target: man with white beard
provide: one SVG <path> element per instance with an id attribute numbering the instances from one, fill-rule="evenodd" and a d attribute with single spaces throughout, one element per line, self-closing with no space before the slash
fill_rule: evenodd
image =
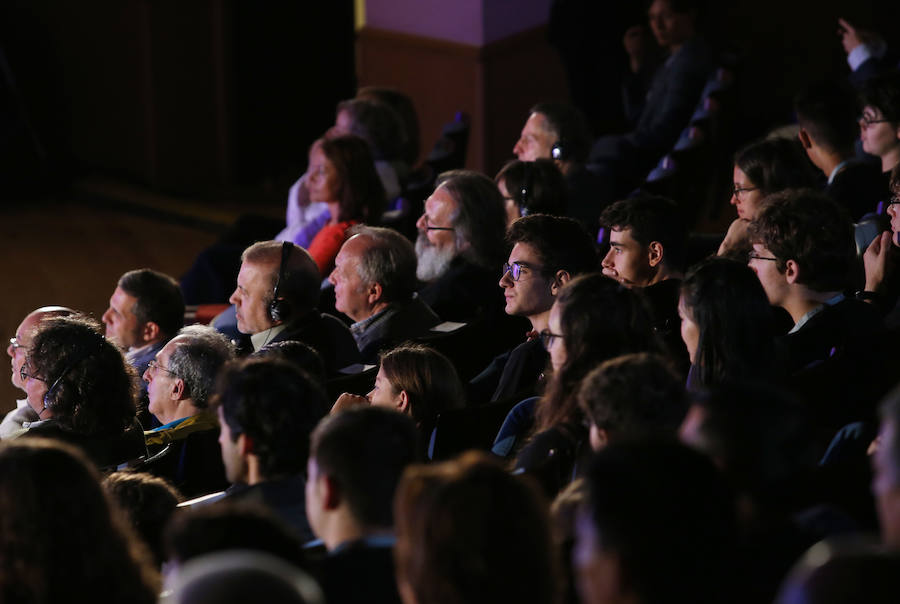
<path id="1" fill-rule="evenodd" d="M 495 284 L 506 255 L 504 238 L 505 226 L 504 201 L 495 183 L 482 174 L 465 170 L 456 170 L 440 174 L 434 193 L 425 201 L 423 214 L 417 223 L 419 233 L 416 243 L 416 253 L 418 261 L 417 276 L 424 284 L 418 295 L 426 303 L 445 321 L 470 322 L 477 318 L 490 321 L 493 316 L 503 317 L 504 297 Z"/>

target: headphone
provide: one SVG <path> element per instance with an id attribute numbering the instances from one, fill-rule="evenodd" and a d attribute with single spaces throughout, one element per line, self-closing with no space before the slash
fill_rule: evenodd
<path id="1" fill-rule="evenodd" d="M 103 343 L 103 336 L 98 334 L 98 338 L 102 339 L 96 348 L 89 348 L 78 355 L 68 364 L 48 389 L 42 400 L 43 408 L 50 411 L 56 402 L 53 396 L 57 387 L 61 381 L 77 364 L 90 357 L 101 352 Z"/>
<path id="2" fill-rule="evenodd" d="M 290 302 L 279 295 L 280 282 L 285 278 L 285 267 L 290 256 L 294 244 L 286 240 L 282 245 L 282 250 L 278 276 L 273 292 L 273 297 L 268 306 L 268 314 L 271 321 L 276 322 L 286 322 L 291 314 L 292 310 Z"/>
<path id="3" fill-rule="evenodd" d="M 559 140 L 552 146 L 550 155 L 553 160 L 561 161 L 565 161 L 569 160 L 569 152 L 568 145 L 564 140 Z"/>
<path id="4" fill-rule="evenodd" d="M 521 217 L 527 216 L 530 212 L 528 205 L 529 194 L 533 183 L 533 169 L 532 162 L 522 162 L 524 171 L 522 184 L 519 194 L 519 213 Z"/>

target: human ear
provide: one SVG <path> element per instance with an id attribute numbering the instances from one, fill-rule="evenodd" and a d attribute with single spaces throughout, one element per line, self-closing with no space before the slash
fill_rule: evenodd
<path id="1" fill-rule="evenodd" d="M 657 241 L 652 241 L 648 247 L 648 259 L 650 267 L 655 267 L 661 263 L 664 255 L 664 249 L 662 244 Z"/>

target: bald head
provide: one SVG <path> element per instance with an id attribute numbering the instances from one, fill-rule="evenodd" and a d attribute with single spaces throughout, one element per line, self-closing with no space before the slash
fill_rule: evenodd
<path id="1" fill-rule="evenodd" d="M 73 315 L 76 311 L 62 306 L 44 306 L 33 311 L 24 318 L 18 327 L 13 341 L 8 345 L 7 352 L 11 358 L 12 384 L 17 388 L 24 391 L 24 387 L 21 382 L 20 374 L 21 368 L 25 361 L 27 351 L 31 347 L 33 333 L 36 327 L 45 319 L 53 317 Z"/>

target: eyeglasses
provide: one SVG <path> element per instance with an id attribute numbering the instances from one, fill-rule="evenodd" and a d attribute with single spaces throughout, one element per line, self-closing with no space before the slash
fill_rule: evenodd
<path id="1" fill-rule="evenodd" d="M 176 373 L 160 364 L 156 359 L 154 359 L 148 362 L 148 370 L 155 372 L 158 370 L 164 371 L 176 377 L 178 377 Z"/>
<path id="2" fill-rule="evenodd" d="M 542 269 L 539 267 L 535 267 L 523 262 L 515 262 L 511 264 L 505 263 L 502 267 L 501 279 L 508 273 L 510 274 L 511 278 L 514 282 L 518 282 L 523 275 L 522 270 L 524 269 L 534 271 L 538 271 Z"/>
<path id="3" fill-rule="evenodd" d="M 756 251 L 750 251 L 748 254 L 748 258 L 751 260 L 757 260 L 776 261 L 777 263 L 777 258 L 773 257 L 768 257 L 759 255 Z"/>
<path id="4" fill-rule="evenodd" d="M 883 123 L 888 123 L 892 121 L 887 119 L 881 118 L 875 118 L 864 115 L 860 115 L 857 120 L 861 127 L 867 128 L 874 124 Z"/>
<path id="5" fill-rule="evenodd" d="M 32 373 L 30 373 L 30 369 L 28 369 L 28 361 L 27 358 L 20 368 L 20 378 L 23 383 L 30 379 L 34 379 L 45 382 L 48 381 Z"/>
<path id="6" fill-rule="evenodd" d="M 427 214 L 422 214 L 422 221 L 424 225 L 425 230 L 434 230 L 449 231 L 453 231 L 456 229 L 453 227 L 445 227 L 431 226 L 429 223 L 429 219 Z"/>
<path id="7" fill-rule="evenodd" d="M 758 187 L 741 187 L 737 185 L 733 185 L 731 190 L 734 197 L 740 199 L 741 199 L 743 194 L 751 191 L 758 190 Z"/>
<path id="8" fill-rule="evenodd" d="M 545 329 L 540 332 L 539 336 L 542 344 L 545 349 L 549 351 L 552 346 L 557 338 L 563 339 L 564 335 L 552 333 L 549 329 Z"/>
<path id="9" fill-rule="evenodd" d="M 24 345 L 19 343 L 17 338 L 16 336 L 9 338 L 9 343 L 13 350 L 16 350 L 20 348 L 24 348 L 25 346 Z"/>

